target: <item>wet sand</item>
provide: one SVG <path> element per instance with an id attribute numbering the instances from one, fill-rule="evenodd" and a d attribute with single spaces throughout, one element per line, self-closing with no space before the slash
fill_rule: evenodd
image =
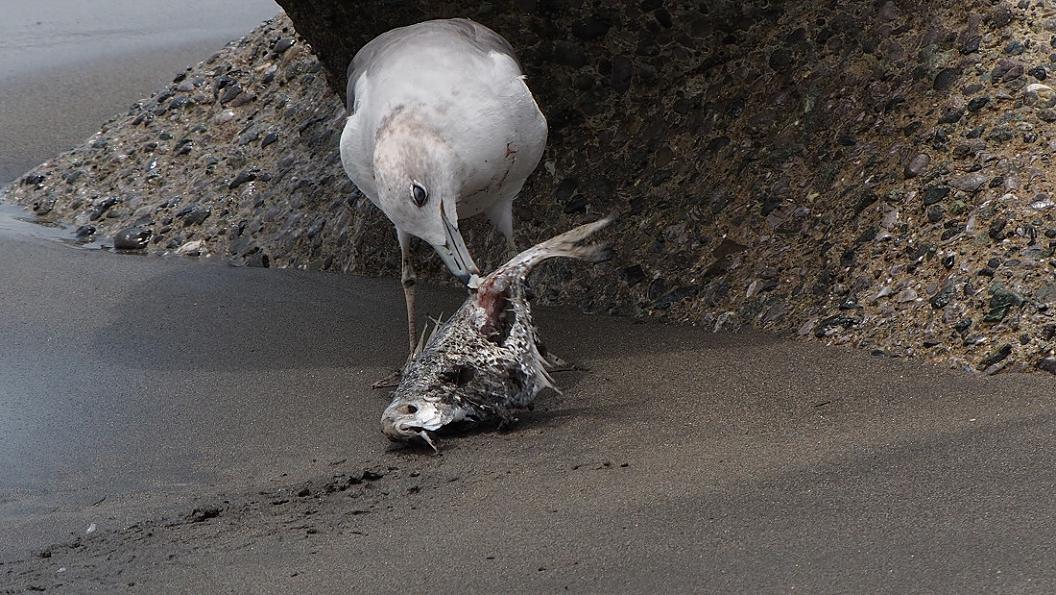
<path id="1" fill-rule="evenodd" d="M 970 377 L 920 364 L 750 333 L 726 335 L 543 308 L 539 315 L 544 338 L 591 371 L 559 375 L 565 396 L 549 395 L 509 433 L 488 432 L 442 440 L 442 455 L 392 449 L 379 433 L 378 418 L 387 398 L 368 385 L 403 357 L 398 283 L 339 275 L 244 268 L 76 249 L 49 239 L 28 237 L 10 222 L 0 237 L 1 303 L 0 333 L 0 522 L 4 527 L 0 585 L 15 592 L 31 586 L 82 591 L 330 591 L 343 587 L 375 591 L 648 591 L 652 590 L 913 592 L 1050 591 L 1056 584 L 1049 542 L 1056 510 L 1051 494 L 1056 475 L 1052 381 L 1039 376 Z M 449 311 L 461 300 L 457 292 L 425 290 L 422 311 Z"/>

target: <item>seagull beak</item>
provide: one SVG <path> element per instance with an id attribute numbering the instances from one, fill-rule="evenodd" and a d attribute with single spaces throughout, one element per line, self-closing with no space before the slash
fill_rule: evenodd
<path id="1" fill-rule="evenodd" d="M 479 274 L 479 270 L 469 254 L 462 237 L 457 227 L 451 223 L 447 216 L 443 206 L 441 206 L 441 216 L 445 232 L 445 243 L 441 245 L 433 245 L 434 248 L 453 274 L 461 280 L 464 284 L 468 284 L 475 275 Z"/>

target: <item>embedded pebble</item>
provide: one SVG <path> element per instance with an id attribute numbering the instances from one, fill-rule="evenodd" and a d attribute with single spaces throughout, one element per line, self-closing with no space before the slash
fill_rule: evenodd
<path id="1" fill-rule="evenodd" d="M 134 226 L 120 231 L 114 236 L 113 241 L 114 248 L 120 250 L 141 250 L 147 247 L 152 234 L 152 230 L 143 226 Z"/>
<path id="2" fill-rule="evenodd" d="M 1043 101 L 1047 101 L 1052 100 L 1055 95 L 1053 88 L 1047 85 L 1039 83 L 1035 83 L 1027 86 L 1024 90 L 1025 94 Z"/>
<path id="3" fill-rule="evenodd" d="M 916 177 L 922 174 L 927 168 L 930 162 L 930 158 L 928 154 L 921 153 L 914 156 L 905 167 L 904 173 L 905 177 L 910 178 Z"/>
<path id="4" fill-rule="evenodd" d="M 276 55 L 280 55 L 290 48 L 294 45 L 294 40 L 288 37 L 282 37 L 277 40 L 272 48 L 272 50 Z"/>
<path id="5" fill-rule="evenodd" d="M 189 226 L 198 225 L 204 222 L 211 214 L 211 209 L 197 204 L 193 204 L 187 206 L 176 212 L 174 216 L 182 221 L 184 225 Z"/>
<path id="6" fill-rule="evenodd" d="M 79 241 L 83 242 L 90 241 L 96 231 L 96 227 L 92 225 L 81 225 L 75 231 L 75 238 Z"/>
<path id="7" fill-rule="evenodd" d="M 950 179 L 950 186 L 959 190 L 966 192 L 973 193 L 979 190 L 986 183 L 988 179 L 985 175 L 978 173 L 974 173 L 956 177 Z"/>
<path id="8" fill-rule="evenodd" d="M 221 104 L 225 104 L 233 100 L 241 94 L 243 89 L 239 83 L 235 82 L 224 87 L 219 96 L 219 100 Z"/>
<path id="9" fill-rule="evenodd" d="M 230 109 L 227 109 L 220 112 L 214 116 L 213 120 L 217 123 L 225 123 L 234 119 L 236 115 L 234 111 Z"/>
<path id="10" fill-rule="evenodd" d="M 176 250 L 176 254 L 188 256 L 200 256 L 205 250 L 205 246 L 203 240 L 192 240 L 182 245 Z"/>

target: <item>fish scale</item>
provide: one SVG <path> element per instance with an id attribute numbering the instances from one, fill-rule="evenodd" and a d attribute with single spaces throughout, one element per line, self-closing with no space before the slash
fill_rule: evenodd
<path id="1" fill-rule="evenodd" d="M 382 432 L 393 441 L 422 441 L 436 449 L 432 434 L 453 424 L 469 425 L 495 423 L 501 426 L 512 422 L 516 412 L 530 407 L 536 396 L 545 388 L 557 389 L 545 366 L 525 289 L 527 276 L 538 264 L 550 258 L 563 257 L 599 262 L 607 258 L 608 250 L 601 244 L 581 245 L 585 239 L 612 222 L 610 217 L 577 228 L 536 245 L 519 254 L 485 278 L 474 292 L 449 319 L 437 325 L 432 334 L 403 371 L 401 381 L 382 417 Z"/>

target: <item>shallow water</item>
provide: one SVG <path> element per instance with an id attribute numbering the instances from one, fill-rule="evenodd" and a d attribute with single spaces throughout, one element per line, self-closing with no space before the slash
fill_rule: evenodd
<path id="1" fill-rule="evenodd" d="M 0 236 L 7 238 L 13 238 L 54 241 L 77 248 L 99 248 L 100 244 L 96 241 L 90 242 L 80 242 L 75 239 L 73 228 L 53 223 L 41 221 L 31 212 L 24 209 L 18 205 L 2 201 L 2 191 L 0 191 Z"/>

